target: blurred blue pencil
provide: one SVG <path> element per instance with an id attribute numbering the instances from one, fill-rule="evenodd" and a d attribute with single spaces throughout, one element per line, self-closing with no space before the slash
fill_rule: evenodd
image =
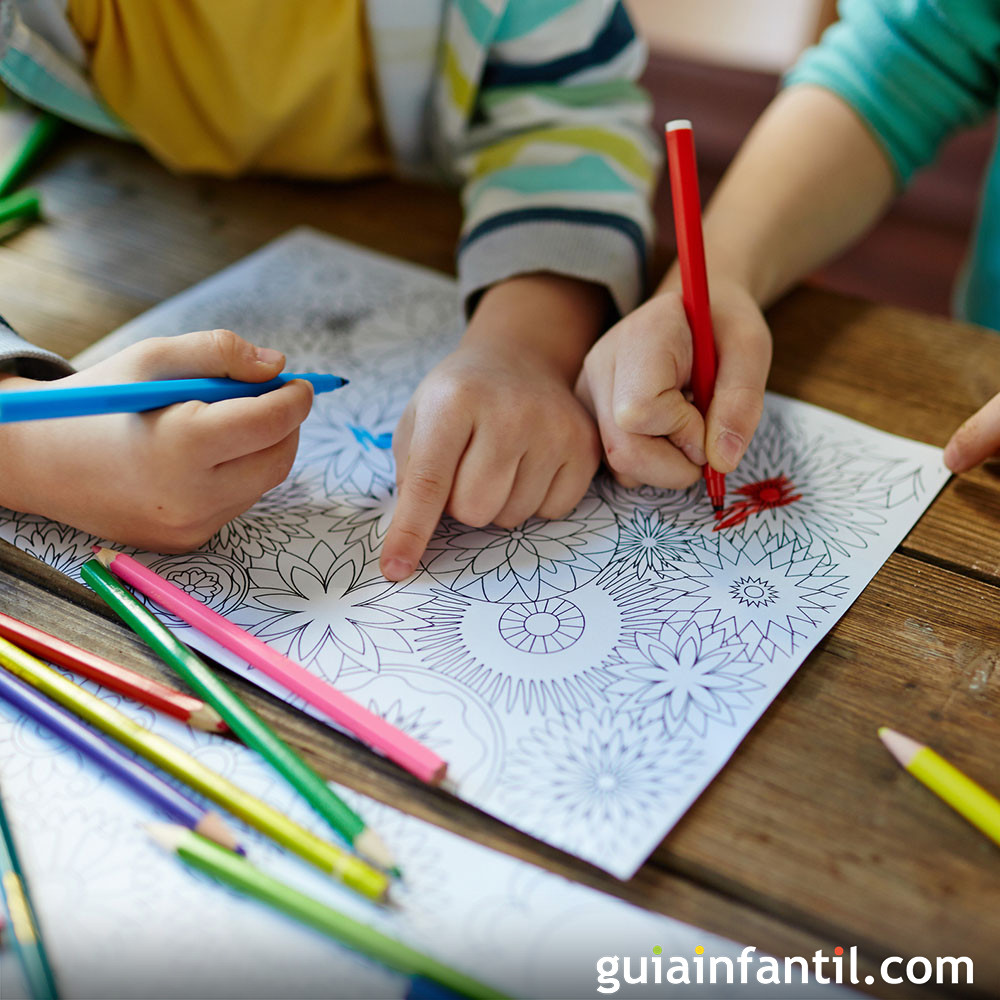
<path id="1" fill-rule="evenodd" d="M 0 697 L 92 760 L 102 769 L 119 780 L 168 815 L 175 822 L 190 828 L 229 849 L 244 853 L 233 833 L 216 813 L 207 811 L 164 780 L 94 732 L 72 715 L 5 670 L 0 669 Z"/>
<path id="2" fill-rule="evenodd" d="M 114 413 L 141 412 L 191 400 L 209 403 L 235 398 L 259 396 L 276 389 L 293 380 L 303 380 L 311 383 L 316 393 L 331 391 L 346 385 L 348 380 L 335 375 L 311 373 L 286 373 L 264 382 L 254 383 L 222 378 L 175 379 L 115 385 L 102 385 L 22 391 L 0 392 L 0 423 Z"/>

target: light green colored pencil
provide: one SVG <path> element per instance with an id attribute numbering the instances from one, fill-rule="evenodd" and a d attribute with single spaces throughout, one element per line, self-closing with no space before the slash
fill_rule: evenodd
<path id="1" fill-rule="evenodd" d="M 410 976 L 422 976 L 464 996 L 486 1000 L 504 1000 L 506 995 L 344 914 L 270 876 L 244 859 L 179 825 L 155 823 L 145 827 L 155 841 L 186 863 L 238 891 L 262 901 L 394 970 Z"/>
<path id="2" fill-rule="evenodd" d="M 129 627 L 133 629 L 200 697 L 218 711 L 233 732 L 249 747 L 257 752 L 295 788 L 318 814 L 364 858 L 384 870 L 395 872 L 395 862 L 382 841 L 301 756 L 286 743 L 193 651 L 179 640 L 98 560 L 94 559 L 83 565 L 81 572 L 83 578 Z"/>
<path id="3" fill-rule="evenodd" d="M 280 812 L 229 781 L 165 738 L 148 730 L 98 697 L 85 690 L 36 658 L 0 637 L 0 665 L 104 733 L 207 797 L 275 841 L 364 896 L 380 901 L 386 900 L 389 881 L 387 876 L 338 846 L 322 840 Z"/>

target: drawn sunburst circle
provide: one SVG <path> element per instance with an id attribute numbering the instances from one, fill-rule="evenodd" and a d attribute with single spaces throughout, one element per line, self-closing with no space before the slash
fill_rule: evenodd
<path id="1" fill-rule="evenodd" d="M 733 582 L 730 588 L 730 597 L 742 605 L 752 607 L 765 607 L 775 602 L 779 596 L 777 588 L 765 579 L 747 576 Z"/>
<path id="2" fill-rule="evenodd" d="M 499 633 L 507 644 L 521 651 L 532 653 L 551 653 L 569 648 L 582 636 L 585 628 L 585 619 L 578 607 L 565 599 L 553 598 L 548 600 L 508 606 L 500 618 L 498 624 Z"/>

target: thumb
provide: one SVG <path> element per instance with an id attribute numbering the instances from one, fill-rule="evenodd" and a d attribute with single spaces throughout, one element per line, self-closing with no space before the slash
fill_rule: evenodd
<path id="1" fill-rule="evenodd" d="M 131 346 L 110 362 L 123 366 L 132 380 L 139 381 L 162 379 L 208 377 L 230 378 L 250 382 L 261 382 L 275 377 L 284 368 L 285 356 L 274 349 L 257 347 L 228 329 L 216 329 L 163 338 L 151 338 Z"/>
<path id="2" fill-rule="evenodd" d="M 944 463 L 955 474 L 967 471 L 982 461 L 992 456 L 1000 446 L 1000 393 L 964 422 L 954 433 L 947 444 L 944 454 Z"/>
<path id="3" fill-rule="evenodd" d="M 762 316 L 755 323 L 752 317 L 733 322 L 734 317 L 727 323 L 717 324 L 718 368 L 714 393 L 707 417 L 706 451 L 709 464 L 719 472 L 730 473 L 737 467 L 757 428 L 763 409 L 765 388 L 771 359 L 771 337 Z"/>

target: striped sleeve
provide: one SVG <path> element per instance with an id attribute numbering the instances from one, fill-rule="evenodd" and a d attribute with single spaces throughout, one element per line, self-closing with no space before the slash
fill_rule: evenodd
<path id="1" fill-rule="evenodd" d="M 64 360 L 54 353 L 35 347 L 20 337 L 0 315 L 0 372 L 13 373 L 24 377 L 42 380 L 50 380 L 73 373 L 74 369 Z"/>
<path id="2" fill-rule="evenodd" d="M 517 274 L 545 270 L 605 285 L 620 314 L 631 310 L 644 296 L 647 258 L 653 235 L 650 200 L 662 156 L 650 130 L 651 104 L 636 82 L 645 64 L 645 51 L 620 0 L 510 0 L 494 27 L 457 162 L 462 179 L 464 215 L 458 262 L 460 284 L 467 301 L 489 285 Z"/>

